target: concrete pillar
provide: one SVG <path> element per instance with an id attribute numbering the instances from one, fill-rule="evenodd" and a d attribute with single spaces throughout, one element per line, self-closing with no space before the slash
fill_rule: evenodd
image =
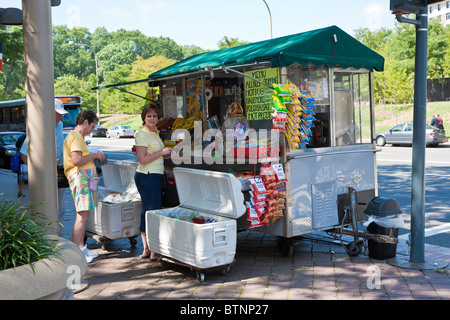
<path id="1" fill-rule="evenodd" d="M 57 231 L 58 211 L 57 198 L 56 157 L 55 132 L 54 87 L 53 52 L 51 15 L 51 0 L 22 0 L 23 22 L 24 53 L 25 71 L 26 76 L 25 83 L 27 118 L 28 163 L 29 177 L 29 197 L 30 205 L 41 204 L 33 211 L 43 213 L 51 221 L 55 221 L 52 225 L 56 230 L 48 232 L 54 235 Z"/>

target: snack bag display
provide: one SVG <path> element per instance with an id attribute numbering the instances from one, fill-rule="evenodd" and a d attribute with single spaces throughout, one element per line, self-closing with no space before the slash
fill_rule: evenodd
<path id="1" fill-rule="evenodd" d="M 268 226 L 275 221 L 284 217 L 283 213 L 286 208 L 286 189 L 284 183 L 287 181 L 282 164 L 268 164 L 261 166 L 260 176 L 249 180 L 256 180 L 264 185 L 265 194 L 258 194 L 254 191 L 250 191 L 250 201 L 247 206 L 248 219 L 250 223 L 249 228 L 255 228 L 264 225 Z M 258 216 L 258 221 L 254 220 L 255 214 Z M 260 186 L 259 191 L 261 192 L 262 188 Z"/>
<path id="2" fill-rule="evenodd" d="M 295 84 L 287 84 L 286 87 L 290 93 L 292 98 L 292 103 L 286 105 L 286 109 L 288 110 L 285 134 L 290 150 L 301 149 L 306 148 L 306 145 L 309 144 L 309 139 L 312 135 L 311 128 L 314 127 L 315 116 L 315 104 L 314 106 L 315 99 L 306 91 L 300 91 Z"/>

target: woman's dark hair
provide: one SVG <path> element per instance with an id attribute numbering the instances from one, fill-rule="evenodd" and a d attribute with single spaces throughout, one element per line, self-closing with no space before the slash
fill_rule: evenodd
<path id="1" fill-rule="evenodd" d="M 160 116 L 158 108 L 155 104 L 150 103 L 145 106 L 144 107 L 141 114 L 142 124 L 143 125 L 145 125 L 145 118 L 147 114 L 151 111 L 155 111 L 158 116 L 159 119 L 160 117 Z"/>
<path id="2" fill-rule="evenodd" d="M 95 112 L 88 110 L 84 110 L 80 112 L 76 118 L 76 124 L 78 125 L 82 125 L 87 119 L 89 125 L 95 122 L 96 122 L 100 121 Z"/>

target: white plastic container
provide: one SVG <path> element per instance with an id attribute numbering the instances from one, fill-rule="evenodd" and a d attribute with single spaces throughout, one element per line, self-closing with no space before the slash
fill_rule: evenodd
<path id="1" fill-rule="evenodd" d="M 138 194 L 134 180 L 134 176 L 137 166 L 137 162 L 110 160 L 107 165 L 102 167 L 102 172 L 105 186 L 104 190 L 99 190 L 99 201 L 97 207 L 91 211 L 86 226 L 86 234 L 101 242 L 103 246 L 110 240 L 129 238 L 132 245 L 137 244 L 134 238 L 140 234 L 139 228 L 141 217 L 142 202 L 139 197 L 134 197 Z M 115 198 L 114 203 L 109 203 L 101 202 L 109 195 Z"/>
<path id="2" fill-rule="evenodd" d="M 233 262 L 236 251 L 237 232 L 236 219 L 245 213 L 244 197 L 241 191 L 241 182 L 231 174 L 194 169 L 180 168 L 174 168 L 174 174 L 180 202 L 180 206 L 176 208 L 146 211 L 146 230 L 148 242 L 151 251 L 176 262 L 187 265 L 198 270 L 202 270 L 224 266 L 228 266 Z M 214 222 L 199 224 L 188 221 L 184 221 L 179 219 L 191 214 L 202 215 L 206 220 L 214 218 Z M 203 273 L 199 276 L 204 277 Z"/>

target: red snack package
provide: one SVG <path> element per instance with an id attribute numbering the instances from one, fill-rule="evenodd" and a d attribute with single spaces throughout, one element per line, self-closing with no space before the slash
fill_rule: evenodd
<path id="1" fill-rule="evenodd" d="M 254 204 L 253 199 L 251 199 L 251 203 L 255 209 L 260 209 L 265 207 L 266 206 L 266 202 L 264 201 L 259 202 L 255 203 Z"/>
<path id="2" fill-rule="evenodd" d="M 246 202 L 247 212 L 247 220 L 250 221 L 255 221 L 259 222 L 259 217 L 253 206 L 248 202 Z"/>
<path id="3" fill-rule="evenodd" d="M 250 221 L 249 229 L 251 229 L 262 226 L 263 225 L 259 220 L 257 221 L 252 221 L 254 220 Z"/>
<path id="4" fill-rule="evenodd" d="M 253 179 L 249 179 L 251 184 L 252 190 L 253 191 L 255 195 L 267 194 L 267 191 L 261 178 L 255 178 Z"/>
<path id="5" fill-rule="evenodd" d="M 286 174 L 285 176 L 284 170 L 282 164 L 273 164 L 272 167 L 275 173 L 276 181 L 279 182 L 283 182 L 287 181 Z"/>
<path id="6" fill-rule="evenodd" d="M 271 165 L 264 165 L 262 166 L 261 167 L 261 176 L 265 184 L 276 182 L 276 174 Z"/>
<path id="7" fill-rule="evenodd" d="M 266 194 L 256 195 L 251 191 L 248 193 L 250 193 L 251 199 L 252 199 L 254 203 L 263 202 L 267 200 L 267 198 Z"/>

